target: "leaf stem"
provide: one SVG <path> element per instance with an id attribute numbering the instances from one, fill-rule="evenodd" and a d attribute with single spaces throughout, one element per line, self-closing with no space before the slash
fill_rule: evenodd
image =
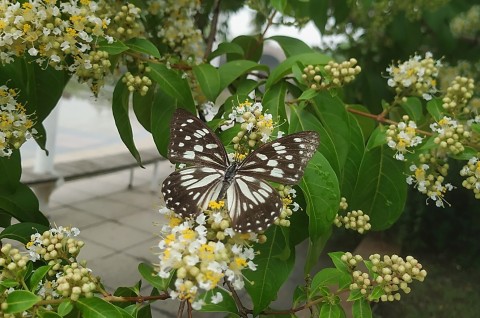
<path id="1" fill-rule="evenodd" d="M 188 300 L 185 300 L 181 301 L 179 306 L 177 314 L 177 318 L 181 318 L 182 317 L 185 304 L 185 302 Z"/>
<path id="2" fill-rule="evenodd" d="M 242 303 L 238 295 L 235 290 L 231 284 L 231 283 L 226 280 L 225 279 L 225 283 L 230 291 L 235 302 L 237 306 L 237 308 L 239 312 L 240 317 L 247 318 L 248 318 L 248 313 L 252 312 L 250 311 L 252 310 L 247 309 Z"/>
<path id="3" fill-rule="evenodd" d="M 205 61 L 212 51 L 213 45 L 217 31 L 218 18 L 220 13 L 220 4 L 221 0 L 215 0 L 213 6 L 213 15 L 209 34 L 206 49 L 204 55 L 204 56 Z"/>

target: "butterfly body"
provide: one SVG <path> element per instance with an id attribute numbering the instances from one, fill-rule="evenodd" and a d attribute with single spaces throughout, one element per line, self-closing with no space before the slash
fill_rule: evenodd
<path id="1" fill-rule="evenodd" d="M 219 139 L 203 122 L 186 111 L 181 109 L 177 109 L 172 119 L 168 158 L 173 162 L 178 162 L 193 165 L 174 172 L 167 177 L 162 186 L 162 192 L 165 198 L 166 206 L 184 217 L 195 215 L 208 208 L 209 202 L 213 200 L 225 200 L 234 230 L 241 232 L 262 231 L 272 224 L 281 212 L 283 204 L 279 194 L 266 180 L 283 184 L 296 184 L 303 175 L 303 171 L 306 165 L 315 152 L 319 142 L 318 133 L 311 131 L 301 132 L 283 137 L 263 145 L 251 153 L 242 162 L 234 161 L 230 163 L 225 148 Z"/>

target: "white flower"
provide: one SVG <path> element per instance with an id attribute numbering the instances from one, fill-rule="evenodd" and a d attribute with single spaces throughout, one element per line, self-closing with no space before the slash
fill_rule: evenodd
<path id="1" fill-rule="evenodd" d="M 194 301 L 192 304 L 192 308 L 195 310 L 200 310 L 203 306 L 204 304 L 205 306 L 205 301 L 201 299 L 200 300 Z"/>
<path id="2" fill-rule="evenodd" d="M 216 304 L 217 304 L 223 301 L 223 297 L 221 293 L 219 292 L 216 293 L 216 294 L 212 296 L 211 301 L 211 303 Z"/>
<path id="3" fill-rule="evenodd" d="M 37 56 L 38 54 L 38 50 L 34 47 L 33 47 L 29 49 L 28 52 L 31 56 Z"/>

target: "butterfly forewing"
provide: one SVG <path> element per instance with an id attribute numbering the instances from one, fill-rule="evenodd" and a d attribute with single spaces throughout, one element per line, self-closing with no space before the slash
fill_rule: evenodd
<path id="1" fill-rule="evenodd" d="M 202 121 L 183 109 L 177 109 L 174 114 L 172 119 L 170 131 L 170 140 L 168 150 L 168 159 L 175 162 L 207 166 L 219 169 L 226 169 L 228 162 L 228 158 L 224 147 L 219 139 Z"/>
<path id="2" fill-rule="evenodd" d="M 224 175 L 224 171 L 218 169 L 207 167 L 188 167 L 171 173 L 164 181 L 162 185 L 162 192 L 167 207 L 171 209 L 176 213 L 186 217 L 198 214 L 202 210 L 207 209 L 210 201 L 217 198 L 221 188 Z"/>
<path id="3" fill-rule="evenodd" d="M 305 167 L 314 154 L 319 144 L 319 137 L 317 133 L 313 131 L 306 131 L 288 135 L 268 143 L 260 147 L 247 156 L 240 166 L 237 174 L 246 175 L 283 184 L 297 184 L 303 175 Z"/>

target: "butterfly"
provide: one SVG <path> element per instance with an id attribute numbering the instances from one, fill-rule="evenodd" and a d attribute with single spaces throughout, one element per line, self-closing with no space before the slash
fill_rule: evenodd
<path id="1" fill-rule="evenodd" d="M 163 182 L 162 189 L 166 207 L 183 217 L 193 216 L 208 208 L 209 202 L 213 200 L 225 200 L 234 230 L 241 233 L 265 231 L 281 213 L 283 206 L 280 195 L 267 181 L 290 185 L 298 183 L 302 177 L 306 166 L 316 151 L 319 144 L 319 135 L 313 131 L 307 131 L 291 134 L 262 145 L 247 155 L 243 161 L 230 161 L 225 148 L 214 132 L 199 119 L 185 110 L 179 108 L 173 114 L 170 130 L 170 138 L 167 157 L 170 161 L 191 165 L 170 174 Z"/>

